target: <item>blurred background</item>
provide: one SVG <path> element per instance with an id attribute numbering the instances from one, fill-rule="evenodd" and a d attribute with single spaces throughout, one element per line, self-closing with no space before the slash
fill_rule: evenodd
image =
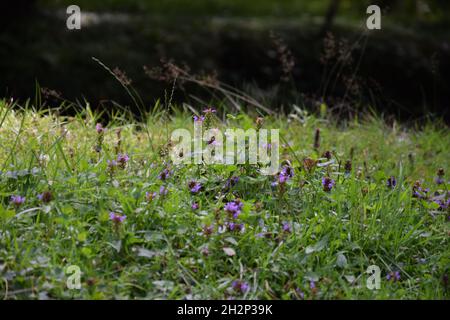
<path id="1" fill-rule="evenodd" d="M 22 100 L 35 97 L 38 90 L 46 104 L 56 105 L 63 99 L 74 101 L 88 100 L 93 108 L 113 108 L 117 104 L 133 106 L 124 86 L 132 86 L 141 97 L 145 105 L 150 106 L 171 93 L 175 77 L 174 101 L 198 104 L 227 100 L 215 90 L 229 84 L 273 110 L 287 110 L 294 104 L 316 110 L 324 103 L 338 114 L 364 112 L 373 109 L 407 119 L 424 117 L 431 114 L 449 119 L 450 104 L 450 0 L 381 0 L 377 1 L 327 0 L 190 0 L 16 0 L 1 2 L 0 7 L 0 96 Z M 71 31 L 66 28 L 66 7 L 72 4 L 79 5 L 83 13 L 81 31 Z M 366 30 L 367 6 L 375 3 L 382 8 L 382 30 Z M 113 72 L 114 76 L 91 57 L 97 58 Z"/>

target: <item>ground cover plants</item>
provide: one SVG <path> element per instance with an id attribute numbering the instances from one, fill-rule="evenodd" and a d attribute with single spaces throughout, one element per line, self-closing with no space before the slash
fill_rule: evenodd
<path id="1" fill-rule="evenodd" d="M 88 105 L 72 116 L 61 115 L 58 111 L 36 111 L 30 106 L 1 101 L 0 109 L 0 296 L 5 299 L 71 299 L 407 299 L 448 299 L 449 245 L 449 198 L 448 182 L 450 139 L 448 128 L 437 121 L 409 127 L 374 116 L 338 122 L 324 112 L 321 116 L 310 114 L 296 106 L 289 115 L 263 115 L 250 112 L 211 112 L 211 106 L 179 107 L 167 112 L 157 107 L 139 121 L 129 119 L 126 113 L 115 112 L 108 115 L 92 112 Z M 213 128 L 277 128 L 282 138 L 280 171 L 274 176 L 259 175 L 259 165 L 172 165 L 169 155 L 173 144 L 169 140 L 170 132 L 179 128 L 193 129 L 193 117 L 203 120 L 204 108 Z M 368 266 L 377 265 L 381 271 L 380 289 L 372 290 L 366 286 Z M 68 289 L 69 266 L 78 266 L 82 273 L 80 289 Z"/>

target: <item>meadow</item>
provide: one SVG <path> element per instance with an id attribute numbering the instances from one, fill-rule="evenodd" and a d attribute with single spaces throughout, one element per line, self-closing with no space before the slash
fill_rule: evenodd
<path id="1" fill-rule="evenodd" d="M 157 105 L 138 121 L 125 112 L 100 113 L 92 111 L 88 104 L 69 117 L 59 110 L 38 110 L 27 104 L 20 105 L 3 99 L 0 104 L 0 297 L 4 299 L 361 299 L 448 299 L 450 193 L 448 187 L 450 137 L 448 126 L 437 120 L 407 125 L 372 114 L 347 120 L 336 120 L 323 108 L 321 113 L 313 114 L 295 106 L 289 114 L 266 115 L 251 111 L 231 112 L 218 107 L 217 113 L 206 113 L 212 128 L 255 128 L 280 129 L 282 166 L 275 176 L 260 175 L 258 165 L 207 165 L 203 164 L 173 165 L 170 160 L 170 132 L 179 128 L 193 129 L 193 116 L 201 117 L 206 106 L 181 106 L 165 109 Z M 377 265 L 381 271 L 380 289 L 372 290 L 366 286 L 368 266 Z M 81 273 L 80 289 L 68 289 L 69 266 L 78 266 Z"/>

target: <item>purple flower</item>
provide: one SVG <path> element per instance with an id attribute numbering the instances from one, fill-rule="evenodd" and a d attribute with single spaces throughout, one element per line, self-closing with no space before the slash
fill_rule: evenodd
<path id="1" fill-rule="evenodd" d="M 117 224 L 124 223 L 122 222 L 126 219 L 126 215 L 122 215 L 114 213 L 115 212 L 110 212 L 109 216 L 110 220 Z"/>
<path id="2" fill-rule="evenodd" d="M 298 295 L 300 298 L 301 299 L 303 300 L 304 298 L 304 292 L 298 288 L 295 289 L 295 290 Z"/>
<path id="3" fill-rule="evenodd" d="M 287 233 L 290 233 L 291 231 L 291 227 L 289 223 L 287 222 L 283 222 L 282 227 L 283 231 Z"/>
<path id="4" fill-rule="evenodd" d="M 105 127 L 104 129 L 101 123 L 97 123 L 96 126 L 96 130 L 98 134 L 104 133 L 106 131 Z"/>
<path id="5" fill-rule="evenodd" d="M 53 200 L 53 196 L 51 192 L 49 191 L 45 191 L 37 196 L 38 199 L 44 203 L 48 203 L 52 201 Z"/>
<path id="6" fill-rule="evenodd" d="M 327 192 L 330 192 L 335 184 L 335 181 L 328 177 L 324 177 L 323 176 L 322 181 L 323 190 Z"/>
<path id="7" fill-rule="evenodd" d="M 224 210 L 230 214 L 232 214 L 233 218 L 237 218 L 239 214 L 240 214 L 243 207 L 243 203 L 239 200 L 235 200 L 230 202 L 229 202 L 224 206 Z"/>
<path id="8" fill-rule="evenodd" d="M 315 281 L 311 280 L 310 283 L 310 289 L 312 289 L 312 290 L 316 288 L 316 286 Z"/>
<path id="9" fill-rule="evenodd" d="M 162 181 L 166 181 L 165 180 L 170 177 L 171 173 L 171 171 L 167 168 L 166 168 L 159 174 L 158 178 Z"/>
<path id="10" fill-rule="evenodd" d="M 200 117 L 196 115 L 194 115 L 193 118 L 195 122 L 199 122 L 201 123 L 205 120 L 205 116 L 200 116 Z"/>
<path id="11" fill-rule="evenodd" d="M 161 185 L 159 192 L 160 195 L 163 196 L 167 195 L 168 191 L 168 189 L 166 187 L 162 186 Z"/>
<path id="12" fill-rule="evenodd" d="M 146 198 L 148 202 L 150 202 L 154 200 L 157 196 L 157 193 L 155 192 L 146 192 Z"/>
<path id="13" fill-rule="evenodd" d="M 394 271 L 396 272 L 391 272 L 387 274 L 386 279 L 389 281 L 395 282 L 400 280 L 401 279 L 400 272 L 398 271 Z"/>
<path id="14" fill-rule="evenodd" d="M 240 224 L 232 222 L 230 222 L 229 221 L 228 226 L 229 231 L 237 231 L 242 232 L 244 229 L 244 224 Z"/>
<path id="15" fill-rule="evenodd" d="M 396 186 L 397 182 L 395 177 L 393 176 L 389 177 L 387 180 L 387 184 L 386 182 L 387 187 L 392 188 L 394 188 Z"/>
<path id="16" fill-rule="evenodd" d="M 439 168 L 437 172 L 437 176 L 435 180 L 436 184 L 440 185 L 441 184 L 445 183 L 445 180 L 443 178 L 445 174 L 444 170 L 443 168 Z"/>
<path id="17" fill-rule="evenodd" d="M 112 171 L 116 168 L 118 164 L 116 160 L 107 160 L 107 165 L 109 170 Z"/>
<path id="18" fill-rule="evenodd" d="M 204 226 L 203 227 L 203 233 L 205 236 L 209 236 L 213 233 L 214 229 L 214 226 L 212 225 L 206 225 Z"/>
<path id="19" fill-rule="evenodd" d="M 21 197 L 20 195 L 15 195 L 11 196 L 11 202 L 14 206 L 18 207 L 22 205 L 25 201 L 25 197 Z"/>
<path id="20" fill-rule="evenodd" d="M 247 282 L 239 280 L 234 280 L 232 283 L 232 288 L 237 292 L 243 293 L 247 292 L 250 288 L 249 284 Z"/>
<path id="21" fill-rule="evenodd" d="M 237 176 L 234 176 L 226 180 L 224 187 L 225 190 L 227 190 L 232 187 L 236 185 L 239 181 L 241 179 Z"/>
<path id="22" fill-rule="evenodd" d="M 126 154 L 118 154 L 117 161 L 123 169 L 125 167 L 129 160 L 130 159 L 128 155 Z"/>
<path id="23" fill-rule="evenodd" d="M 196 202 L 194 202 L 191 206 L 192 210 L 196 210 L 199 209 L 199 204 Z"/>
<path id="24" fill-rule="evenodd" d="M 216 113 L 216 109 L 212 108 L 206 108 L 208 109 L 204 109 L 203 112 L 205 114 L 211 114 Z"/>
<path id="25" fill-rule="evenodd" d="M 195 194 L 199 192 L 202 188 L 202 185 L 198 182 L 194 181 L 190 181 L 188 184 L 188 186 L 190 190 L 191 193 Z"/>

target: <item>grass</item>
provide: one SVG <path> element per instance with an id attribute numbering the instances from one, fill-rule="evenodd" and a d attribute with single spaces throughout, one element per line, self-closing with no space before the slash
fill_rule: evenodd
<path id="1" fill-rule="evenodd" d="M 0 105 L 0 290 L 0 297 L 7 299 L 47 298 L 70 299 L 232 299 L 448 299 L 444 278 L 450 266 L 448 209 L 443 209 L 434 201 L 438 193 L 448 200 L 448 183 L 437 185 L 434 181 L 438 168 L 449 169 L 450 138 L 448 128 L 436 122 L 409 128 L 374 117 L 337 123 L 325 115 L 321 117 L 310 115 L 298 108 L 289 116 L 265 116 L 264 128 L 279 128 L 284 141 L 281 158 L 290 162 L 296 173 L 283 188 L 270 186 L 276 177 L 258 175 L 258 167 L 247 165 L 167 165 L 167 135 L 175 128 L 192 128 L 192 113 L 180 108 L 168 114 L 158 108 L 141 122 L 130 120 L 126 113 L 111 113 L 104 133 L 97 133 L 96 126 L 103 114 L 95 114 L 87 107 L 72 117 L 60 116 L 57 112 L 37 111 L 28 106 L 12 108 L 5 100 Z M 254 128 L 255 115 L 240 113 L 216 116 L 213 121 L 218 128 Z M 233 220 L 224 210 L 224 204 L 240 198 L 244 207 L 235 222 L 245 225 L 244 231 L 230 231 L 225 224 Z M 372 264 L 381 268 L 381 288 L 377 290 L 366 289 L 366 270 Z M 68 290 L 66 268 L 76 264 L 82 272 L 80 290 Z M 118 153 L 127 153 L 131 159 L 122 167 L 108 168 L 108 160 L 117 159 Z M 422 199 L 413 196 L 412 188 L 416 180 L 430 190 Z M 322 180 L 326 175 L 336 181 L 330 192 L 324 191 Z M 187 185 L 193 179 L 204 186 L 200 192 L 192 194 Z M 316 159 L 320 165 L 305 169 L 304 158 Z M 320 128 L 320 148 L 313 148 L 315 129 Z M 15 206 L 10 200 L 15 194 L 26 198 L 24 203 Z M 127 216 L 123 222 L 113 222 L 109 212 Z M 224 187 L 229 177 L 239 177 L 239 181 L 229 189 Z M 331 150 L 333 163 L 327 165 L 321 154 Z M 163 182 L 158 176 L 168 166 L 172 174 Z M 400 281 L 386 280 L 390 272 L 399 272 Z M 387 178 L 395 176 L 397 183 L 394 188 L 387 187 Z M 352 169 L 345 175 L 344 163 L 351 159 Z M 161 186 L 168 188 L 167 196 L 158 195 Z M 235 284 L 233 280 L 248 284 L 249 289 Z M 48 202 L 37 197 L 47 191 Z M 147 197 L 146 192 L 158 194 L 153 200 Z M 194 202 L 200 206 L 197 210 L 190 208 Z"/>

